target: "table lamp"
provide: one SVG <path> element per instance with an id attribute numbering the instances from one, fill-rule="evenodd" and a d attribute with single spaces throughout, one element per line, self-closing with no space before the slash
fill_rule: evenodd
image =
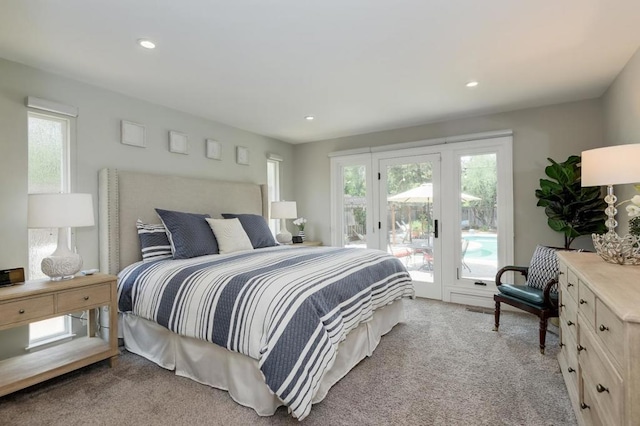
<path id="1" fill-rule="evenodd" d="M 282 244 L 290 244 L 292 241 L 292 234 L 287 230 L 286 223 L 286 219 L 292 219 L 297 218 L 297 209 L 296 202 L 292 201 L 277 201 L 271 203 L 271 213 L 270 217 L 273 219 L 281 219 L 281 227 L 280 231 L 276 236 L 277 241 Z"/>
<path id="2" fill-rule="evenodd" d="M 27 223 L 29 228 L 58 228 L 58 238 L 56 250 L 49 256 L 43 259 L 41 265 L 42 272 L 54 280 L 71 279 L 82 267 L 82 257 L 69 249 L 69 233 L 67 228 L 73 227 L 94 226 L 94 220 L 92 194 L 68 193 L 58 193 L 56 194 L 28 194 L 28 216 Z"/>
<path id="3" fill-rule="evenodd" d="M 606 261 L 612 263 L 630 265 L 640 265 L 640 242 L 637 236 L 629 235 L 621 237 L 614 231 L 618 223 L 615 218 L 617 211 L 616 206 L 617 198 L 613 192 L 613 185 L 635 183 L 640 182 L 640 144 L 625 144 L 583 151 L 581 159 L 581 181 L 582 187 L 607 185 L 607 194 L 604 199 L 608 206 L 605 210 L 607 217 L 606 224 L 608 232 L 602 235 L 592 234 L 594 246 L 598 254 Z"/>

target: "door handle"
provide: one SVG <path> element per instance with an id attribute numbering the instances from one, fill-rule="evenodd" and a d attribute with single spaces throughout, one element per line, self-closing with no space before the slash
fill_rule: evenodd
<path id="1" fill-rule="evenodd" d="M 439 232 L 438 220 L 436 218 L 434 221 L 434 238 L 438 238 Z"/>

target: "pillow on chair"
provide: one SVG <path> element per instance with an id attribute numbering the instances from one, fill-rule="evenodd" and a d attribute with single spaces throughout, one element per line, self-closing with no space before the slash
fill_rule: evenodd
<path id="1" fill-rule="evenodd" d="M 551 280 L 557 278 L 559 271 L 557 253 L 556 249 L 544 246 L 538 245 L 535 250 L 529 266 L 528 272 L 527 285 L 538 289 L 543 290 L 547 283 Z M 554 285 L 551 290 L 553 292 L 557 292 L 557 285 Z"/>

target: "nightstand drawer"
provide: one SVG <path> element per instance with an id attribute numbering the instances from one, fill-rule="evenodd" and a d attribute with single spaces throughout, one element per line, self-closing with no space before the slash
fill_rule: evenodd
<path id="1" fill-rule="evenodd" d="M 58 294 L 57 307 L 58 311 L 81 310 L 93 306 L 105 304 L 105 305 L 109 303 L 111 299 L 111 285 L 107 283 L 95 286 L 87 287 L 76 290 L 67 291 Z"/>
<path id="2" fill-rule="evenodd" d="M 621 364 L 624 356 L 624 325 L 620 319 L 605 305 L 600 300 L 596 300 L 596 334 L 601 340 L 604 347 L 608 349 L 617 363 Z"/>
<path id="3" fill-rule="evenodd" d="M 45 296 L 35 297 L 18 301 L 14 301 L 0 304 L 0 326 L 31 320 L 54 314 L 54 300 L 52 295 Z"/>

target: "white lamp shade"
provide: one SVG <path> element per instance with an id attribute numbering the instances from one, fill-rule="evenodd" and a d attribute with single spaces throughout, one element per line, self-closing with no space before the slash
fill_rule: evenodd
<path id="1" fill-rule="evenodd" d="M 583 151 L 581 158 L 581 183 L 582 187 L 636 183 L 640 182 L 640 144 L 628 144 L 626 145 L 619 145 Z"/>
<path id="2" fill-rule="evenodd" d="M 29 228 L 51 228 L 92 226 L 95 224 L 94 220 L 93 203 L 91 194 L 72 193 L 59 193 L 55 194 L 28 194 L 28 219 L 27 223 Z"/>
<path id="3" fill-rule="evenodd" d="M 297 218 L 297 207 L 295 201 L 279 201 L 271 203 L 271 212 L 270 217 L 273 219 L 288 219 Z"/>

